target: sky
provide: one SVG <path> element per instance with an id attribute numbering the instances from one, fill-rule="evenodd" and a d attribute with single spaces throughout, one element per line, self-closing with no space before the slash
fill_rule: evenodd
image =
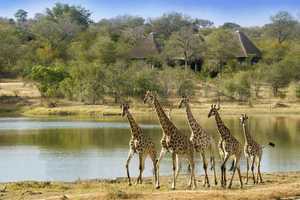
<path id="1" fill-rule="evenodd" d="M 103 18 L 111 18 L 120 15 L 128 14 L 130 15 L 141 16 L 145 18 L 154 18 L 166 13 L 174 11 L 179 12 L 194 17 L 211 20 L 217 25 L 221 25 L 225 22 L 232 22 L 237 23 L 243 26 L 260 26 L 270 22 L 270 16 L 281 10 L 285 10 L 288 11 L 296 17 L 300 17 L 300 0 L 0 0 L 0 16 L 5 17 L 12 18 L 18 9 L 24 9 L 29 13 L 29 17 L 33 17 L 37 13 L 41 13 L 45 12 L 45 8 L 51 8 L 56 2 L 67 3 L 73 5 L 79 5 L 91 11 L 93 20 L 97 21 Z"/>

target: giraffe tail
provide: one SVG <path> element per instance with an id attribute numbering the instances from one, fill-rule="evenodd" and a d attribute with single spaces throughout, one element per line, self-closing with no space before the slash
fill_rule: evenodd
<path id="1" fill-rule="evenodd" d="M 233 159 L 232 164 L 229 170 L 229 171 L 233 171 L 235 164 L 235 159 L 234 161 Z"/>
<path id="2" fill-rule="evenodd" d="M 263 145 L 262 148 L 264 148 L 269 147 L 269 146 L 274 148 L 275 147 L 275 143 L 271 142 L 270 141 L 267 145 Z"/>

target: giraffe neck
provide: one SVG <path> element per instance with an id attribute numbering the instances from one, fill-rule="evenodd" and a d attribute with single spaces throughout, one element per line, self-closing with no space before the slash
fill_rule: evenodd
<path id="1" fill-rule="evenodd" d="M 175 128 L 176 129 L 175 125 L 173 124 L 167 116 L 163 109 L 162 108 L 160 104 L 156 98 L 154 98 L 154 107 L 158 117 L 160 123 L 163 130 L 163 134 L 168 135 L 170 135 L 170 132 L 173 132 L 168 130 L 170 130 Z"/>
<path id="2" fill-rule="evenodd" d="M 141 133 L 141 129 L 134 119 L 130 112 L 129 111 L 128 109 L 126 112 L 126 115 L 129 122 L 132 132 L 132 135 L 135 136 L 139 135 Z"/>
<path id="3" fill-rule="evenodd" d="M 227 130 L 226 132 L 227 129 L 220 116 L 218 112 L 216 112 L 215 116 L 216 124 L 217 122 L 218 131 L 220 134 L 222 138 L 228 138 L 230 134 Z"/>
<path id="4" fill-rule="evenodd" d="M 189 104 L 187 103 L 186 107 L 186 111 L 187 117 L 189 124 L 190 128 L 193 130 L 193 134 L 194 132 L 195 131 L 195 133 L 201 133 L 202 128 L 196 120 L 193 115 Z M 195 130 L 197 130 L 196 132 Z"/>
<path id="5" fill-rule="evenodd" d="M 248 130 L 246 123 L 244 123 L 242 124 L 243 128 L 244 138 L 246 143 L 248 143 L 252 141 L 252 138 Z"/>

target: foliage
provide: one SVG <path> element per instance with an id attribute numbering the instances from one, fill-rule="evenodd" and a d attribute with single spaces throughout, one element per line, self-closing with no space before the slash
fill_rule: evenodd
<path id="1" fill-rule="evenodd" d="M 300 85 L 297 85 L 295 89 L 295 93 L 297 98 L 300 98 Z"/>
<path id="2" fill-rule="evenodd" d="M 224 29 L 217 29 L 212 33 L 208 36 L 207 41 L 208 51 L 206 55 L 208 63 L 209 63 L 209 68 L 212 70 L 219 71 L 219 72 L 223 70 L 224 64 L 229 60 L 235 58 L 236 54 L 238 50 L 238 45 L 236 41 L 234 40 L 234 36 L 232 32 L 228 30 Z M 230 51 L 227 50 L 230 49 Z"/>
<path id="3" fill-rule="evenodd" d="M 223 88 L 225 95 L 235 99 L 237 99 L 240 101 L 248 101 L 251 95 L 251 82 L 250 75 L 249 73 L 245 71 L 242 71 L 237 73 L 231 78 L 225 79 L 223 84 Z"/>
<path id="4" fill-rule="evenodd" d="M 48 98 L 65 98 L 91 104 L 97 104 L 102 102 L 108 97 L 112 97 L 117 104 L 123 98 L 143 96 L 146 90 L 155 90 L 164 97 L 175 95 L 194 95 L 197 82 L 196 76 L 201 76 L 188 69 L 188 65 L 196 61 L 203 62 L 201 77 L 206 81 L 208 74 L 219 79 L 223 85 L 223 91 L 226 95 L 239 100 L 250 99 L 250 88 L 254 88 L 257 97 L 262 84 L 267 84 L 272 87 L 275 95 L 282 88 L 286 87 L 292 81 L 298 83 L 300 79 L 300 25 L 290 13 L 280 12 L 272 17 L 272 22 L 262 27 L 244 27 L 230 22 L 216 28 L 211 20 L 194 18 L 177 12 L 166 13 L 159 17 L 147 19 L 137 16 L 123 15 L 93 23 L 91 19 L 91 12 L 79 6 L 57 3 L 51 8 L 47 8 L 46 12 L 36 14 L 34 18 L 29 18 L 25 10 L 19 9 L 15 14 L 15 19 L 0 18 L 0 76 L 5 77 L 18 76 L 29 79 L 37 85 L 43 97 Z M 247 62 L 241 63 L 237 61 L 238 43 L 234 38 L 234 29 L 239 29 L 248 35 L 262 51 L 262 58 L 257 65 L 251 65 Z M 151 33 L 155 34 L 155 41 L 162 52 L 157 55 L 152 55 L 141 61 L 133 61 L 130 55 L 131 49 L 141 40 Z M 180 62 L 173 62 L 172 67 L 167 65 L 168 61 L 175 58 Z M 178 65 L 183 59 L 185 63 L 185 69 Z M 157 67 L 150 69 L 149 65 Z"/>
<path id="5" fill-rule="evenodd" d="M 272 23 L 267 25 L 266 26 L 267 29 L 270 35 L 271 36 L 275 38 L 279 44 L 283 43 L 286 40 L 293 35 L 295 29 L 294 29 L 297 23 L 293 16 L 286 11 L 279 11 L 278 13 L 273 16 L 271 16 L 271 19 Z"/>
<path id="6" fill-rule="evenodd" d="M 199 35 L 194 33 L 194 30 L 190 27 L 183 27 L 180 31 L 176 32 L 173 33 L 170 38 L 167 42 L 165 50 L 166 55 L 167 55 L 172 58 L 184 58 L 185 63 L 185 67 L 187 70 L 188 64 L 188 63 L 192 61 L 194 59 L 200 59 L 201 55 L 203 55 L 204 49 L 204 42 L 203 38 Z"/>
<path id="7" fill-rule="evenodd" d="M 193 81 L 188 79 L 186 80 L 184 80 L 179 87 L 177 91 L 178 96 L 193 96 L 195 93 L 195 85 Z"/>
<path id="8" fill-rule="evenodd" d="M 59 66 L 47 67 L 39 65 L 38 65 L 31 67 L 30 78 L 35 81 L 40 92 L 43 97 L 55 97 L 59 96 L 58 89 L 61 81 L 65 80 L 64 79 L 67 75 L 64 70 L 64 66 Z"/>

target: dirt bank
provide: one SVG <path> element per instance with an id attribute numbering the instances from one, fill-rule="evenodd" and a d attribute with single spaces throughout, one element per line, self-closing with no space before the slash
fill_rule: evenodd
<path id="1" fill-rule="evenodd" d="M 264 173 L 263 175 L 265 183 L 253 186 L 252 182 L 241 189 L 239 187 L 238 180 L 236 179 L 233 186 L 233 189 L 223 189 L 219 186 L 213 186 L 210 188 L 203 188 L 202 183 L 203 177 L 198 177 L 198 187 L 194 190 L 186 190 L 187 177 L 183 175 L 178 180 L 177 191 L 170 191 L 170 177 L 162 177 L 162 188 L 159 190 L 154 189 L 151 178 L 147 178 L 142 185 L 138 185 L 128 186 L 126 181 L 123 177 L 115 180 L 100 180 L 78 181 L 70 183 L 58 182 L 21 182 L 0 184 L 0 199 L 6 200 L 11 199 L 43 199 L 48 200 L 71 199 L 93 200 L 100 199 L 141 199 L 145 200 L 152 199 L 226 199 L 234 200 L 239 199 L 259 199 L 263 200 L 270 199 L 300 199 L 300 172 L 271 173 Z"/>

